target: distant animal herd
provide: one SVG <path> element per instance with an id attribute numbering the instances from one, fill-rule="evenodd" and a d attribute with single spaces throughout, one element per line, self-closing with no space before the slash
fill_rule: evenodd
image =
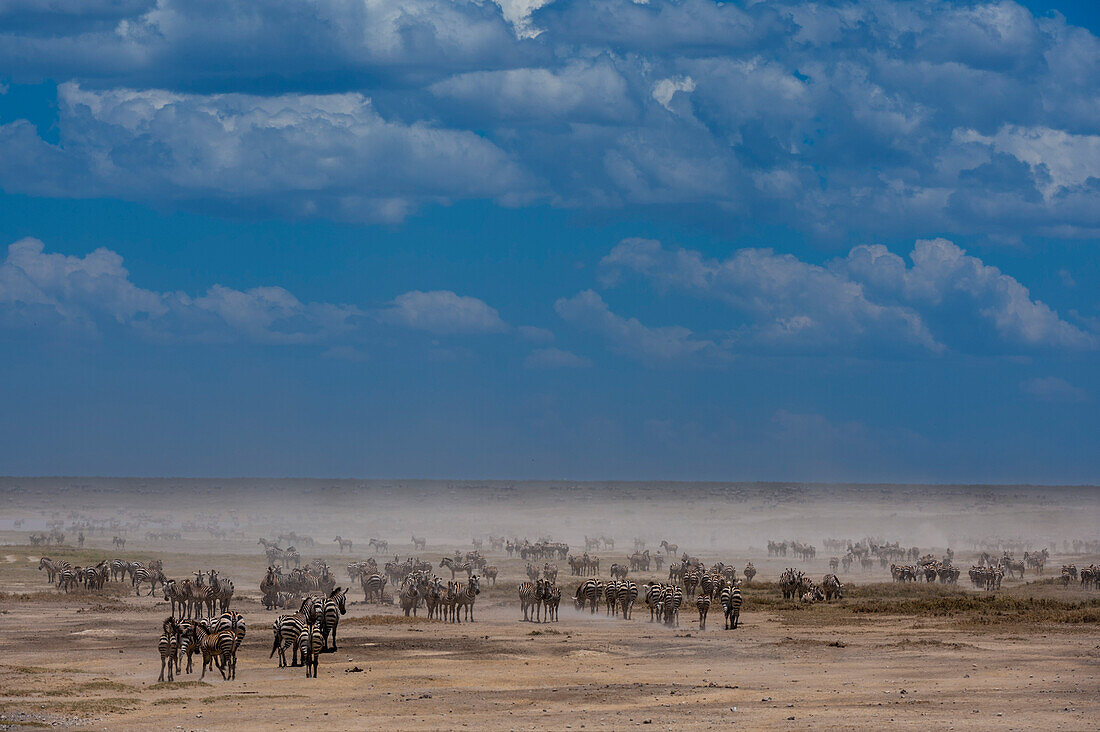
<path id="1" fill-rule="evenodd" d="M 733 564 L 720 561 L 707 565 L 666 539 L 653 552 L 637 537 L 632 552 L 621 561 L 606 563 L 594 552 L 615 550 L 615 539 L 606 536 L 584 537 L 583 551 L 571 553 L 569 544 L 544 538 L 534 540 L 488 535 L 489 551 L 525 560 L 524 577 L 515 584 L 519 620 L 540 623 L 558 621 L 562 595 L 570 597 L 574 611 L 632 620 L 637 605 L 649 611 L 649 621 L 677 628 L 682 607 L 694 605 L 700 630 L 705 630 L 712 605 L 721 608 L 724 629 L 738 629 L 744 600 L 743 589 L 758 573 L 752 561 L 745 563 L 740 575 Z M 138 597 L 159 592 L 171 610 L 156 644 L 161 660 L 159 681 L 172 681 L 179 673 L 192 673 L 194 655 L 202 656 L 201 678 L 213 667 L 227 680 L 235 678 L 237 653 L 246 635 L 246 619 L 232 608 L 235 584 L 217 570 L 207 569 L 183 578 L 168 578 L 160 560 L 104 559 L 82 566 L 44 556 L 37 566 L 60 592 L 103 590 L 109 582 L 128 583 Z M 312 538 L 289 532 L 272 541 L 259 537 L 268 565 L 258 585 L 261 605 L 269 611 L 288 610 L 273 620 L 270 658 L 278 655 L 278 667 L 304 667 L 307 677 L 317 676 L 320 655 L 336 651 L 338 623 L 347 610 L 349 586 L 339 586 L 333 568 L 321 557 L 304 562 L 296 546 L 317 546 Z M 501 570 L 482 553 L 486 542 L 475 536 L 471 551 L 442 555 L 438 561 L 395 555 L 380 566 L 375 556 L 347 563 L 344 570 L 352 586 L 359 585 L 365 604 L 393 603 L 408 617 L 423 608 L 428 619 L 454 623 L 475 622 L 475 607 L 482 592 L 496 585 Z M 784 599 L 804 604 L 842 600 L 846 589 L 840 577 L 853 571 L 889 570 L 893 582 L 956 585 L 961 574 L 950 548 L 940 557 L 892 542 L 869 539 L 855 540 L 824 539 L 822 546 L 835 554 L 828 559 L 829 572 L 818 582 L 800 568 L 787 567 L 774 584 Z M 1004 579 L 1043 574 L 1051 551 L 1024 549 L 1022 559 L 1015 560 L 1011 545 L 985 543 L 968 575 L 975 589 L 999 590 Z M 1064 588 L 1073 583 L 1092 590 L 1100 587 L 1100 566 L 1063 564 L 1058 581 Z M 813 561 L 818 553 L 814 545 L 792 540 L 768 540 L 767 556 Z M 30 534 L 31 545 L 63 545 L 66 535 L 57 529 Z M 177 540 L 180 532 L 167 529 L 144 534 L 147 541 Z M 372 537 L 365 545 L 375 555 L 386 555 L 390 542 Z M 353 552 L 354 542 L 337 534 L 332 540 L 338 553 Z M 569 567 L 570 589 L 560 587 L 557 561 Z M 665 579 L 634 580 L 636 573 L 660 572 L 668 562 Z M 412 551 L 426 551 L 428 540 L 411 534 Z M 111 541 L 116 550 L 126 548 L 126 538 L 116 534 Z M 1073 542 L 1076 550 L 1100 549 L 1089 542 Z"/>

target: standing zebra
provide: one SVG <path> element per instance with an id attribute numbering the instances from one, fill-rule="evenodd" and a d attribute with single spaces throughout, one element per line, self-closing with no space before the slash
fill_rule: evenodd
<path id="1" fill-rule="evenodd" d="M 537 622 L 540 615 L 540 604 L 543 598 L 543 592 L 544 580 L 540 579 L 533 581 L 528 581 L 520 583 L 517 588 L 524 621 L 533 621 Z"/>
<path id="2" fill-rule="evenodd" d="M 455 583 L 450 594 L 452 602 L 451 609 L 451 620 L 456 623 L 460 622 L 460 609 L 464 611 L 466 620 L 474 623 L 473 609 L 476 597 L 480 593 L 479 576 L 475 574 L 470 576 L 469 583 Z"/>
<path id="3" fill-rule="evenodd" d="M 699 626 L 700 630 L 705 630 L 707 616 L 711 602 L 710 596 L 705 594 L 700 594 L 696 599 L 696 605 L 699 616 Z"/>
<path id="4" fill-rule="evenodd" d="M 575 592 L 574 601 L 575 607 L 579 610 L 584 610 L 586 603 L 590 606 L 590 612 L 595 614 L 601 591 L 601 586 L 599 580 L 589 579 L 580 584 Z"/>
<path id="5" fill-rule="evenodd" d="M 162 634 L 158 640 L 158 649 L 161 661 L 160 675 L 157 682 L 165 682 L 165 670 L 167 667 L 167 682 L 174 682 L 174 672 L 177 661 L 177 655 L 179 647 L 179 639 L 180 629 L 173 617 L 170 616 L 164 620 Z"/>
<path id="6" fill-rule="evenodd" d="M 305 668 L 307 678 L 316 678 L 318 669 L 319 657 L 324 647 L 324 637 L 323 632 L 318 624 L 311 624 L 302 628 L 299 635 L 298 644 L 301 654 L 302 664 Z"/>
<path id="7" fill-rule="evenodd" d="M 277 652 L 279 653 L 279 667 L 287 667 L 285 651 L 288 647 L 292 649 L 291 667 L 298 666 L 298 656 L 300 635 L 303 628 L 308 626 L 306 611 L 310 600 L 305 600 L 297 613 L 279 616 L 273 623 L 272 627 L 274 636 L 272 649 L 269 658 Z"/>
<path id="8" fill-rule="evenodd" d="M 741 591 L 739 586 L 735 585 L 734 586 L 723 589 L 720 596 L 720 601 L 723 607 L 725 619 L 725 629 L 736 629 L 739 621 L 739 615 L 743 600 Z"/>
<path id="9" fill-rule="evenodd" d="M 324 601 L 321 617 L 321 630 L 323 637 L 323 648 L 332 652 L 337 650 L 336 638 L 340 615 L 346 614 L 346 590 L 337 586 Z M 331 648 L 329 648 L 329 636 L 331 632 Z"/>
<path id="10" fill-rule="evenodd" d="M 364 594 L 364 603 L 370 602 L 372 597 L 377 596 L 377 601 L 380 603 L 384 602 L 384 586 L 386 582 L 386 578 L 379 574 L 362 575 L 361 584 Z"/>
<path id="11" fill-rule="evenodd" d="M 633 606 L 639 594 L 639 589 L 637 583 L 621 581 L 619 584 L 617 600 L 618 605 L 623 614 L 623 619 L 630 619 Z"/>

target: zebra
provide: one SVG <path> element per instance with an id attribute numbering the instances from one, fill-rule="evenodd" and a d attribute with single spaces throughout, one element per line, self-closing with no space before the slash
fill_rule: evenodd
<path id="1" fill-rule="evenodd" d="M 426 549 L 426 538 L 419 538 L 414 535 L 411 535 L 411 542 L 415 551 L 421 551 Z"/>
<path id="2" fill-rule="evenodd" d="M 705 630 L 707 615 L 710 607 L 711 599 L 709 595 L 705 594 L 700 594 L 696 599 L 696 605 L 699 616 L 699 626 L 700 630 Z"/>
<path id="3" fill-rule="evenodd" d="M 831 602 L 832 598 L 842 599 L 842 595 L 843 587 L 836 574 L 827 574 L 823 579 L 821 586 L 824 592 L 824 598 L 826 602 Z"/>
<path id="4" fill-rule="evenodd" d="M 69 563 L 63 560 L 55 561 L 47 557 L 41 557 L 38 568 L 40 571 L 45 570 L 48 582 L 52 584 L 55 583 L 58 572 Z"/>
<path id="5" fill-rule="evenodd" d="M 725 629 L 736 629 L 739 621 L 739 616 L 743 600 L 741 591 L 737 584 L 722 590 L 720 597 L 720 601 L 723 608 L 725 620 Z"/>
<path id="6" fill-rule="evenodd" d="M 217 632 L 224 631 L 232 631 L 237 639 L 235 651 L 242 644 L 246 634 L 246 624 L 242 614 L 232 611 L 223 612 L 217 619 L 210 620 L 210 626 L 212 630 Z"/>
<path id="7" fill-rule="evenodd" d="M 561 597 L 561 589 L 555 585 L 544 586 L 543 601 L 545 608 L 545 614 L 547 621 L 557 621 Z"/>
<path id="8" fill-rule="evenodd" d="M 160 656 L 161 664 L 158 682 L 165 682 L 165 671 L 167 667 L 167 682 L 174 682 L 174 672 L 177 661 L 177 655 L 179 644 L 179 628 L 173 616 L 169 616 L 163 622 L 163 632 L 158 641 L 158 649 Z"/>
<path id="9" fill-rule="evenodd" d="M 203 670 L 200 676 L 200 681 L 204 678 L 208 665 L 213 664 L 218 666 L 224 680 L 235 679 L 236 653 L 238 642 L 237 636 L 232 630 L 226 630 L 207 633 L 197 624 L 193 627 L 192 632 L 198 635 L 199 647 L 203 654 Z"/>
<path id="10" fill-rule="evenodd" d="M 605 613 L 608 615 L 617 615 L 617 604 L 619 585 L 617 580 L 611 580 L 605 585 L 604 589 Z"/>
<path id="11" fill-rule="evenodd" d="M 663 587 L 660 583 L 650 582 L 644 585 L 644 594 L 643 599 L 645 604 L 651 613 L 650 622 L 654 622 L 655 617 L 660 617 L 662 610 L 661 608 Z"/>
<path id="12" fill-rule="evenodd" d="M 539 604 L 543 599 L 543 592 L 544 580 L 540 579 L 533 581 L 528 581 L 520 583 L 517 588 L 524 621 L 531 621 L 538 622 L 540 614 Z"/>
<path id="13" fill-rule="evenodd" d="M 473 610 L 476 598 L 480 591 L 479 576 L 475 574 L 470 576 L 468 584 L 456 583 L 451 589 L 450 595 L 452 600 L 451 609 L 451 616 L 452 622 L 461 622 L 459 609 L 464 611 L 466 620 L 474 623 Z"/>
<path id="14" fill-rule="evenodd" d="M 319 657 L 324 647 L 324 634 L 319 624 L 311 624 L 301 629 L 298 640 L 298 645 L 301 654 L 302 664 L 305 668 L 307 678 L 316 678 L 318 669 Z"/>
<path id="15" fill-rule="evenodd" d="M 223 614 L 229 610 L 234 592 L 234 586 L 231 580 L 219 578 L 217 570 L 209 570 L 210 587 L 213 589 L 214 595 L 219 609 Z"/>
<path id="16" fill-rule="evenodd" d="M 351 540 L 342 538 L 339 534 L 332 540 L 337 543 L 338 543 L 339 553 L 343 553 L 345 548 L 351 553 L 353 547 L 353 543 Z"/>
<path id="17" fill-rule="evenodd" d="M 399 600 L 399 604 L 406 617 L 409 617 L 411 613 L 414 617 L 420 603 L 421 595 L 419 588 L 415 582 L 407 582 L 402 588 L 398 596 Z"/>
<path id="18" fill-rule="evenodd" d="M 667 556 L 672 556 L 676 554 L 679 549 L 678 545 L 669 543 L 667 540 L 662 540 L 659 546 L 664 549 Z"/>
<path id="19" fill-rule="evenodd" d="M 336 587 L 323 602 L 322 614 L 320 615 L 321 627 L 324 643 L 324 648 L 328 651 L 333 652 L 337 650 L 336 638 L 340 615 L 346 614 L 346 589 Z M 332 647 L 328 648 L 330 631 Z"/>
<path id="20" fill-rule="evenodd" d="M 179 607 L 179 618 L 185 617 L 185 609 L 189 601 L 183 594 L 180 587 L 174 579 L 168 579 L 163 586 L 164 600 L 170 603 L 172 617 L 176 616 L 177 606 Z"/>
<path id="21" fill-rule="evenodd" d="M 619 584 L 617 600 L 618 605 L 623 614 L 623 619 L 630 619 L 633 606 L 639 594 L 639 589 L 637 583 L 621 581 Z"/>
<path id="22" fill-rule="evenodd" d="M 450 557 L 443 557 L 440 562 L 439 567 L 443 568 L 444 567 L 450 569 L 453 581 L 457 572 L 463 571 L 467 573 L 468 577 L 473 573 L 473 566 L 468 562 L 461 562 L 461 563 Z"/>
<path id="23" fill-rule="evenodd" d="M 272 649 L 269 658 L 273 657 L 277 650 L 279 654 L 279 667 L 287 667 L 287 662 L 285 653 L 287 648 L 292 648 L 292 654 L 290 666 L 295 667 L 299 665 L 298 661 L 299 643 L 300 635 L 303 628 L 308 626 L 304 611 L 305 603 L 303 603 L 303 609 L 292 615 L 283 615 L 277 618 L 272 625 L 274 637 Z"/>
<path id="24" fill-rule="evenodd" d="M 372 596 L 377 595 L 378 601 L 380 603 L 384 602 L 384 586 L 386 583 L 386 578 L 379 574 L 375 573 L 376 574 L 364 575 L 361 580 L 361 584 L 364 594 L 364 603 L 370 603 Z"/>
<path id="25" fill-rule="evenodd" d="M 388 542 L 384 540 L 380 540 L 372 538 L 368 541 L 368 545 L 374 549 L 376 554 L 388 554 Z"/>
<path id="26" fill-rule="evenodd" d="M 670 586 L 666 586 L 662 594 L 662 605 L 664 622 L 667 626 L 674 627 L 679 627 L 679 622 L 678 612 L 683 601 L 684 594 L 680 587 Z"/>
<path id="27" fill-rule="evenodd" d="M 580 584 L 575 591 L 574 600 L 575 607 L 579 610 L 583 610 L 587 602 L 590 607 L 590 612 L 595 614 L 601 592 L 601 585 L 598 580 L 590 579 Z"/>

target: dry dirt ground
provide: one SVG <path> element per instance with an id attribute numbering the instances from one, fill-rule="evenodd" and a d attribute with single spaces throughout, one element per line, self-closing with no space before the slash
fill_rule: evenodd
<path id="1" fill-rule="evenodd" d="M 160 665 L 155 642 L 168 606 L 159 595 L 135 597 L 130 588 L 114 587 L 105 594 L 59 594 L 36 569 L 41 550 L 22 545 L 0 546 L 0 727 L 55 726 L 102 729 L 286 729 L 325 725 L 334 729 L 478 729 L 763 728 L 1062 729 L 1100 729 L 1100 612 L 1094 592 L 1044 583 L 1007 583 L 996 603 L 961 610 L 960 592 L 920 587 L 898 589 L 884 582 L 885 574 L 852 578 L 852 592 L 839 604 L 806 608 L 776 600 L 774 587 L 749 589 L 740 629 L 724 631 L 720 611 L 712 612 L 706 630 L 700 631 L 694 606 L 683 608 L 679 629 L 649 622 L 648 611 L 639 605 L 632 620 L 574 612 L 564 599 L 559 623 L 522 623 L 514 589 L 524 563 L 493 554 L 505 580 L 478 598 L 475 622 L 453 625 L 402 616 L 394 606 L 364 604 L 356 589 L 339 627 L 339 651 L 322 656 L 319 679 L 307 679 L 301 668 L 279 668 L 270 656 L 272 612 L 261 608 L 256 587 L 265 563 L 252 547 L 225 554 L 198 553 L 199 541 L 113 552 L 99 537 L 84 551 L 52 550 L 53 556 L 163 558 L 168 576 L 185 577 L 195 570 L 216 567 L 235 580 L 249 631 L 240 653 L 236 681 L 223 681 L 215 670 L 200 684 L 197 671 L 172 684 L 156 682 Z M 761 580 L 773 580 L 785 561 L 742 556 L 756 560 Z M 903 602 L 904 613 L 870 602 L 879 595 Z M 329 549 L 323 553 L 344 578 L 342 559 Z M 817 576 L 827 571 L 821 558 L 805 568 Z"/>

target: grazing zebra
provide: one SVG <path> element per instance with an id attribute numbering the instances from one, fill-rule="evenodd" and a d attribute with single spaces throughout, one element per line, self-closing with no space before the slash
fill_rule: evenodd
<path id="1" fill-rule="evenodd" d="M 540 614 L 540 604 L 543 599 L 544 580 L 540 579 L 533 581 L 528 581 L 520 583 L 517 588 L 524 621 L 531 621 L 538 622 Z"/>
<path id="2" fill-rule="evenodd" d="M 345 548 L 351 553 L 353 546 L 353 542 L 349 539 L 345 539 L 338 535 L 332 540 L 337 543 L 338 543 L 339 553 L 343 553 Z"/>
<path id="3" fill-rule="evenodd" d="M 375 573 L 376 574 L 364 575 L 361 580 L 361 584 L 364 594 L 364 603 L 370 603 L 372 596 L 377 596 L 377 601 L 380 603 L 384 602 L 384 586 L 386 582 L 386 578 L 379 574 Z"/>
<path id="4" fill-rule="evenodd" d="M 384 540 L 379 540 L 372 537 L 368 542 L 368 546 L 372 547 L 377 554 L 384 554 L 388 553 L 388 542 Z"/>
<path id="5" fill-rule="evenodd" d="M 723 589 L 720 597 L 720 601 L 722 606 L 725 619 L 725 629 L 736 629 L 739 621 L 739 616 L 743 600 L 741 591 L 737 584 Z"/>
<path id="6" fill-rule="evenodd" d="M 711 602 L 710 596 L 705 594 L 700 594 L 696 599 L 696 605 L 699 615 L 699 624 L 700 630 L 705 630 L 707 614 L 708 614 Z"/>
<path id="7" fill-rule="evenodd" d="M 617 602 L 619 607 L 623 614 L 624 619 L 630 619 L 633 606 L 639 594 L 639 589 L 636 583 L 623 581 L 619 583 Z"/>
<path id="8" fill-rule="evenodd" d="M 110 562 L 111 577 L 112 581 L 118 581 L 124 577 L 126 573 L 127 562 L 120 559 L 115 559 Z"/>
<path id="9" fill-rule="evenodd" d="M 426 550 L 426 538 L 419 538 L 414 535 L 411 535 L 411 540 L 414 550 Z"/>
<path id="10" fill-rule="evenodd" d="M 575 607 L 579 610 L 583 610 L 587 602 L 590 607 L 590 612 L 595 614 L 601 591 L 601 585 L 598 580 L 590 579 L 580 584 L 575 591 L 574 600 Z"/>
<path id="11" fill-rule="evenodd" d="M 303 627 L 299 635 L 298 644 L 301 654 L 302 664 L 305 668 L 307 678 L 316 678 L 318 669 L 319 657 L 324 648 L 324 641 L 323 632 L 318 624 L 312 624 Z"/>
<path id="12" fill-rule="evenodd" d="M 163 632 L 158 641 L 158 649 L 161 661 L 160 675 L 157 682 L 165 682 L 165 671 L 167 667 L 167 681 L 174 682 L 174 672 L 179 644 L 179 637 L 180 629 L 173 617 L 169 616 L 163 623 Z"/>

